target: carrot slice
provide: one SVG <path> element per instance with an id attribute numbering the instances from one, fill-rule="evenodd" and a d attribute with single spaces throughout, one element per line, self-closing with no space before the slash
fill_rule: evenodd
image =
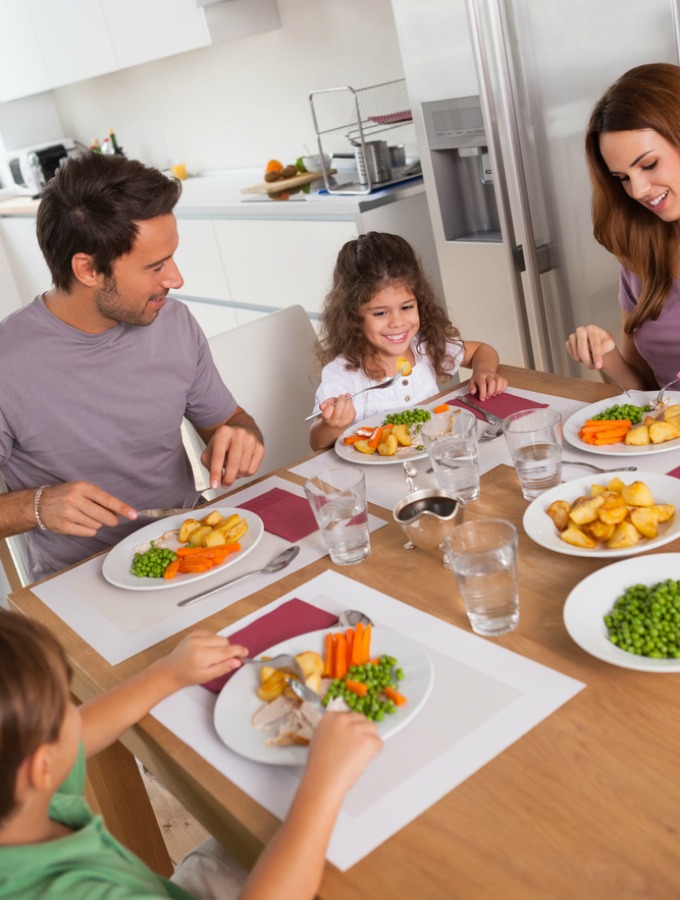
<path id="1" fill-rule="evenodd" d="M 351 662 L 352 665 L 361 665 L 365 662 L 362 657 L 363 651 L 363 636 L 364 626 L 360 621 L 355 628 L 355 633 L 353 643 Z"/>
<path id="2" fill-rule="evenodd" d="M 174 578 L 178 572 L 180 564 L 180 559 L 175 559 L 169 563 L 164 572 L 163 577 L 168 580 Z"/>
<path id="3" fill-rule="evenodd" d="M 346 445 L 352 445 L 358 441 L 363 439 L 361 435 L 357 434 L 353 434 L 348 436 L 343 439 L 343 443 Z"/>
<path id="4" fill-rule="evenodd" d="M 450 410 L 450 408 L 448 404 L 444 403 L 434 408 L 433 411 L 436 414 L 446 412 Z"/>
<path id="5" fill-rule="evenodd" d="M 368 442 L 370 447 L 377 448 L 384 431 L 385 426 L 381 426 L 376 428 L 372 436 Z"/>
<path id="6" fill-rule="evenodd" d="M 333 634 L 329 632 L 325 637 L 324 642 L 324 665 L 323 676 L 333 678 Z"/>
<path id="7" fill-rule="evenodd" d="M 360 697 L 364 697 L 368 692 L 368 685 L 350 679 L 346 679 L 344 683 L 347 688 L 351 691 L 356 694 Z"/>
<path id="8" fill-rule="evenodd" d="M 369 624 L 365 626 L 363 638 L 362 664 L 365 664 L 370 658 L 371 630 L 371 625 Z"/>
<path id="9" fill-rule="evenodd" d="M 345 635 L 347 642 L 347 657 L 350 665 L 352 660 L 354 639 L 355 635 L 354 630 L 350 628 L 346 630 Z"/>
<path id="10" fill-rule="evenodd" d="M 347 641 L 343 632 L 337 635 L 338 640 L 337 640 L 335 660 L 335 678 L 342 679 L 347 674 L 348 668 Z"/>
<path id="11" fill-rule="evenodd" d="M 212 566 L 205 563 L 195 563 L 185 563 L 180 565 L 178 572 L 182 574 L 193 573 L 198 573 L 208 571 Z"/>
<path id="12" fill-rule="evenodd" d="M 398 706 L 404 705 L 407 701 L 406 697 L 390 686 L 386 686 L 383 690 L 383 692 L 388 699 L 390 699 Z"/>

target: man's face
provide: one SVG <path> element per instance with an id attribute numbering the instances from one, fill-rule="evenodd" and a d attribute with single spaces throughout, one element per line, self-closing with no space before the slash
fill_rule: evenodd
<path id="1" fill-rule="evenodd" d="M 118 323 L 145 326 L 153 323 L 164 305 L 167 292 L 182 287 L 183 279 L 173 259 L 178 243 L 177 225 L 174 215 L 170 214 L 137 223 L 138 234 L 131 251 L 114 262 L 112 277 L 102 279 L 102 284 L 95 294 L 94 303 L 99 314 L 113 325 Z"/>

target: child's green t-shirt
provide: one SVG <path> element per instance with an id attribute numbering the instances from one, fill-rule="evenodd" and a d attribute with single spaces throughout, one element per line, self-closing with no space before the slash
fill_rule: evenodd
<path id="1" fill-rule="evenodd" d="M 125 848 L 107 832 L 100 816 L 94 816 L 83 797 L 86 771 L 84 751 L 81 745 L 77 760 L 69 775 L 52 799 L 49 810 L 50 818 L 74 829 L 73 835 L 40 844 L 0 847 L 0 900 L 48 900 L 53 897 L 74 900 L 135 900 L 145 898 L 171 898 L 175 900 L 195 900 L 191 894 L 153 872 L 137 857 Z"/>

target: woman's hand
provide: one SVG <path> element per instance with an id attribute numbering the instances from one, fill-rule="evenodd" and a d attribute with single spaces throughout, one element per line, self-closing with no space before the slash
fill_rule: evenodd
<path id="1" fill-rule="evenodd" d="M 506 390 L 508 384 L 507 380 L 496 371 L 488 369 L 483 369 L 479 370 L 473 369 L 469 384 L 469 390 L 472 395 L 477 394 L 481 401 L 502 393 Z"/>
<path id="2" fill-rule="evenodd" d="M 616 343 L 612 335 L 604 329 L 596 325 L 579 326 L 575 332 L 570 335 L 565 344 L 567 351 L 575 361 L 580 362 L 588 368 L 598 370 L 603 368 L 605 355 L 616 348 Z"/>

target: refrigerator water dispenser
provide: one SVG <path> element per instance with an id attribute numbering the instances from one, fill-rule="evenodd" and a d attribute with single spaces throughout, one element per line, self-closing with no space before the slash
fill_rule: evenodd
<path id="1" fill-rule="evenodd" d="M 501 242 L 501 237 L 490 156 L 488 150 L 479 96 L 469 96 L 440 101 L 424 102 L 422 106 L 428 144 L 445 237 L 449 241 Z"/>

